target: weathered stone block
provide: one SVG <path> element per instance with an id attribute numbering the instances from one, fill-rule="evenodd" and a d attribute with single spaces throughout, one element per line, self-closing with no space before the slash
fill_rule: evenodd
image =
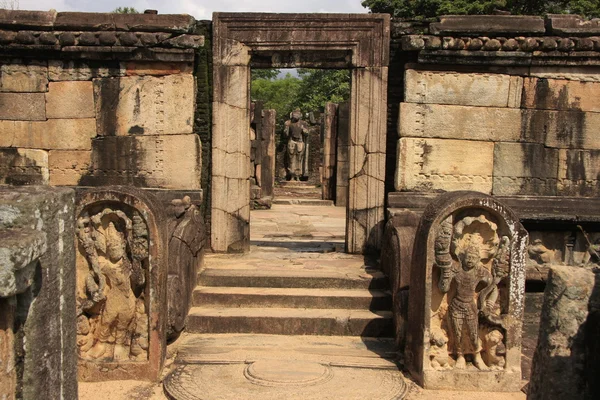
<path id="1" fill-rule="evenodd" d="M 55 119 L 42 122 L 8 121 L 0 121 L 0 131 L 1 143 L 7 147 L 35 148 L 42 149 L 89 150 L 91 147 L 91 139 L 96 136 L 96 132 L 95 119 Z"/>
<path id="2" fill-rule="evenodd" d="M 189 63 L 179 63 L 157 62 L 127 62 L 125 63 L 121 63 L 121 70 L 125 71 L 125 76 L 142 76 L 146 75 L 157 76 L 178 74 L 182 73 L 187 74 L 191 74 L 193 71 L 193 66 Z"/>
<path id="3" fill-rule="evenodd" d="M 600 196 L 600 150 L 571 150 L 561 149 L 559 153 L 558 190 L 560 195 L 571 196 L 578 196 L 595 197 Z"/>
<path id="4" fill-rule="evenodd" d="M 46 63 L 36 63 L 22 64 L 16 62 L 12 64 L 5 64 L 0 67 L 0 92 L 46 92 L 48 84 L 48 69 Z"/>
<path id="5" fill-rule="evenodd" d="M 548 147 L 561 148 L 600 149 L 600 113 L 575 111 L 567 111 L 533 110 L 529 109 L 522 111 L 521 123 L 522 127 L 521 141 L 528 142 L 542 143 Z"/>
<path id="6" fill-rule="evenodd" d="M 521 133 L 521 113 L 520 109 L 471 107 L 448 105 L 400 103 L 400 116 L 398 120 L 400 137 L 428 137 L 435 138 L 514 142 L 519 140 Z"/>
<path id="7" fill-rule="evenodd" d="M 50 81 L 87 81 L 95 78 L 124 76 L 124 71 L 118 62 L 104 61 L 100 64 L 88 62 L 88 63 L 76 60 L 75 61 L 67 60 L 50 60 L 48 63 L 48 74 Z"/>
<path id="8" fill-rule="evenodd" d="M 75 316 L 75 282 L 74 213 L 74 195 L 73 190 L 43 186 L 8 188 L 0 189 L 0 229 L 10 228 L 15 229 L 22 227 L 45 233 L 47 251 L 40 255 L 33 278 L 33 285 L 16 299 L 18 312 L 15 316 L 19 331 L 15 339 L 20 340 L 19 348 L 23 351 L 17 359 L 17 389 L 20 393 L 18 398 L 29 399 L 49 399 L 53 400 L 77 398 L 77 378 Z"/>
<path id="9" fill-rule="evenodd" d="M 541 34 L 545 33 L 544 18 L 533 16 L 493 15 L 473 15 L 469 16 L 455 15 L 440 16 L 440 22 L 430 24 L 430 30 L 432 34 L 450 34 L 454 33 L 473 34 L 483 34 L 487 35 L 496 34 L 509 34 L 526 33 L 531 34 L 536 33 Z"/>
<path id="10" fill-rule="evenodd" d="M 574 81 L 551 79 L 525 78 L 523 96 L 523 105 L 527 108 L 554 110 L 572 110 L 600 112 L 600 82 L 588 82 Z"/>
<path id="11" fill-rule="evenodd" d="M 547 79 L 561 79 L 573 81 L 592 82 L 600 82 L 600 67 L 594 66 L 532 66 L 528 72 L 531 77 L 535 77 Z"/>
<path id="12" fill-rule="evenodd" d="M 494 144 L 490 142 L 482 142 L 461 140 L 428 139 L 410 138 L 401 138 L 399 141 L 396 177 L 396 189 L 400 191 L 438 191 L 473 190 L 485 193 L 491 193 L 492 187 L 493 161 Z"/>
<path id="13" fill-rule="evenodd" d="M 45 101 L 43 93 L 0 93 L 0 120 L 34 121 L 42 121 L 46 119 L 45 108 Z"/>
<path id="14" fill-rule="evenodd" d="M 534 355 L 528 400 L 581 399 L 592 399 L 600 396 L 600 385 L 597 380 L 600 373 L 600 347 L 597 343 L 600 330 L 600 275 L 584 268 L 575 268 L 567 266 L 552 266 L 545 292 L 541 318 L 538 344 Z"/>
<path id="15" fill-rule="evenodd" d="M 92 82 L 86 81 L 68 81 L 66 82 L 50 82 L 48 93 L 46 93 L 46 117 L 51 119 L 54 118 L 95 118 L 94 98 Z"/>
<path id="16" fill-rule="evenodd" d="M 407 69 L 405 73 L 405 102 L 410 103 L 442 104 L 453 105 L 495 107 L 509 107 L 516 108 L 520 107 L 523 77 L 498 74 L 467 73 L 436 71 L 423 71 L 411 69 Z"/>
<path id="17" fill-rule="evenodd" d="M 49 175 L 48 168 L 48 153 L 43 150 L 8 148 L 4 148 L 0 150 L 0 184 L 18 185 L 47 184 Z"/>
<path id="18" fill-rule="evenodd" d="M 81 178 L 85 176 L 90 172 L 91 158 L 91 151 L 67 150 L 51 150 L 48 154 L 49 184 L 53 186 L 75 186 L 79 184 Z"/>
<path id="19" fill-rule="evenodd" d="M 92 144 L 91 172 L 80 180 L 80 184 L 89 186 L 106 185 L 130 185 L 146 187 L 195 190 L 200 188 L 201 158 L 201 146 L 198 136 L 194 134 L 188 135 L 169 135 L 157 136 L 151 135 L 116 137 L 105 137 L 94 140 Z"/>
<path id="20" fill-rule="evenodd" d="M 496 143 L 494 149 L 493 195 L 541 195 L 552 196 L 557 194 L 558 164 L 558 150 L 547 148 L 540 144 L 526 143 Z"/>
<path id="21" fill-rule="evenodd" d="M 117 78 L 94 79 L 94 88 L 98 133 L 104 136 L 109 136 L 171 134 L 181 134 L 192 133 L 193 126 L 195 91 L 194 77 L 190 74 L 179 74 L 162 77 L 140 76 Z"/>

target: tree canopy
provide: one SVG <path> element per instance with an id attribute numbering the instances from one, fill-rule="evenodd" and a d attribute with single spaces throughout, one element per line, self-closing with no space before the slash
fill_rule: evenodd
<path id="1" fill-rule="evenodd" d="M 339 103 L 348 100 L 350 96 L 350 71 L 343 70 L 297 69 L 298 77 L 294 76 L 289 73 L 277 80 L 280 70 L 252 69 L 251 96 L 253 101 L 265 101 L 265 108 L 277 110 L 277 123 L 282 124 L 289 116 L 290 112 L 299 107 L 303 112 L 322 111 L 327 102 Z"/>
<path id="2" fill-rule="evenodd" d="M 133 7 L 117 7 L 114 11 L 113 9 L 113 13 L 128 14 L 136 14 L 140 13 Z"/>
<path id="3" fill-rule="evenodd" d="M 377 13 L 388 13 L 395 17 L 410 19 L 425 19 L 432 18 L 442 15 L 471 15 L 492 14 L 497 11 L 506 11 L 516 15 L 542 15 L 554 13 L 563 13 L 578 14 L 588 18 L 600 17 L 600 0 L 476 0 L 364 0 L 361 4 L 372 12 Z"/>

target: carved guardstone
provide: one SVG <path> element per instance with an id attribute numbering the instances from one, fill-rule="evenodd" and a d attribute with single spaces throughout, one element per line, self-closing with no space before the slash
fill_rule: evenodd
<path id="1" fill-rule="evenodd" d="M 106 190 L 90 191 L 81 195 L 76 215 L 77 273 L 76 303 L 77 309 L 77 342 L 79 358 L 79 375 L 81 380 L 92 381 L 119 379 L 157 379 L 164 359 L 166 316 L 166 268 L 162 265 L 166 252 L 164 215 L 156 205 L 140 191 L 122 188 Z"/>
<path id="2" fill-rule="evenodd" d="M 408 369 L 423 387 L 429 389 L 478 390 L 485 391 L 519 391 L 521 384 L 521 337 L 525 287 L 525 260 L 527 234 L 514 213 L 495 199 L 479 192 L 462 192 L 444 193 L 426 208 L 416 234 L 411 268 L 408 317 L 409 325 L 407 335 L 406 356 Z"/>

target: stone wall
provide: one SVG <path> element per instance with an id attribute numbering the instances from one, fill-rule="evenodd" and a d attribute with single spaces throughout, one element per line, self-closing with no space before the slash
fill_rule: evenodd
<path id="1" fill-rule="evenodd" d="M 600 48 L 591 36 L 596 35 L 596 27 L 581 28 L 573 38 L 572 31 L 556 28 L 557 24 L 574 26 L 578 23 L 576 17 L 552 17 L 547 19 L 549 28 L 544 28 L 544 18 L 507 16 L 494 19 L 492 26 L 479 17 L 442 17 L 439 23 L 431 24 L 426 35 L 405 34 L 400 40 L 405 51 L 414 52 L 417 63 L 405 64 L 403 70 L 396 70 L 390 74 L 404 74 L 404 98 L 399 107 L 397 157 L 395 187 L 397 191 L 431 192 L 462 190 L 474 190 L 495 195 L 576 196 L 594 197 L 600 195 L 600 134 L 598 122 L 600 108 L 595 99 L 600 92 Z"/>
<path id="2" fill-rule="evenodd" d="M 193 65 L 196 50 L 204 45 L 204 37 L 194 34 L 195 20 L 186 15 L 132 15 L 9 11 L 3 10 L 0 14 L 1 55 L 0 62 L 0 183 L 15 184 L 37 183 L 58 186 L 95 186 L 119 184 L 143 187 L 192 190 L 201 188 L 201 147 L 199 137 L 195 134 L 196 88 Z"/>

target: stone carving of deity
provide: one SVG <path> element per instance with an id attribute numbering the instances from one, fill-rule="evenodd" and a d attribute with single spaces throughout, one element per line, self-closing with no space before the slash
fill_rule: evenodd
<path id="1" fill-rule="evenodd" d="M 302 120 L 302 113 L 298 108 L 290 114 L 290 120 L 285 122 L 284 132 L 284 136 L 287 140 L 287 165 L 286 167 L 287 173 L 291 180 L 299 181 L 300 177 L 307 175 L 304 159 L 306 156 L 307 141 L 308 131 L 308 124 Z"/>
<path id="2" fill-rule="evenodd" d="M 122 210 L 106 207 L 93 214 L 85 213 L 77 220 L 77 236 L 89 267 L 84 286 L 80 291 L 86 296 L 78 306 L 78 342 L 80 357 L 88 359 L 113 361 L 138 360 L 147 359 L 148 339 L 148 320 L 143 290 L 146 282 L 146 265 L 148 257 L 148 234 L 147 227 L 141 216 L 136 214 L 131 218 Z"/>
<path id="3" fill-rule="evenodd" d="M 510 242 L 507 236 L 498 237 L 496 225 L 482 215 L 477 217 L 465 217 L 453 226 L 451 216 L 443 222 L 435 241 L 436 265 L 440 271 L 438 287 L 442 294 L 447 296 L 447 309 L 439 326 L 444 327 L 449 340 L 448 352 L 454 356 L 454 369 L 467 369 L 465 355 L 469 356 L 473 366 L 480 370 L 496 369 L 502 367 L 504 360 L 496 352 L 504 337 L 502 325 L 501 307 L 498 303 L 499 295 L 498 283 L 508 275 L 508 250 Z M 446 363 L 440 363 L 438 354 L 434 367 L 450 368 Z M 445 345 L 446 339 L 437 337 L 437 342 Z M 431 329 L 441 336 L 441 332 Z"/>

